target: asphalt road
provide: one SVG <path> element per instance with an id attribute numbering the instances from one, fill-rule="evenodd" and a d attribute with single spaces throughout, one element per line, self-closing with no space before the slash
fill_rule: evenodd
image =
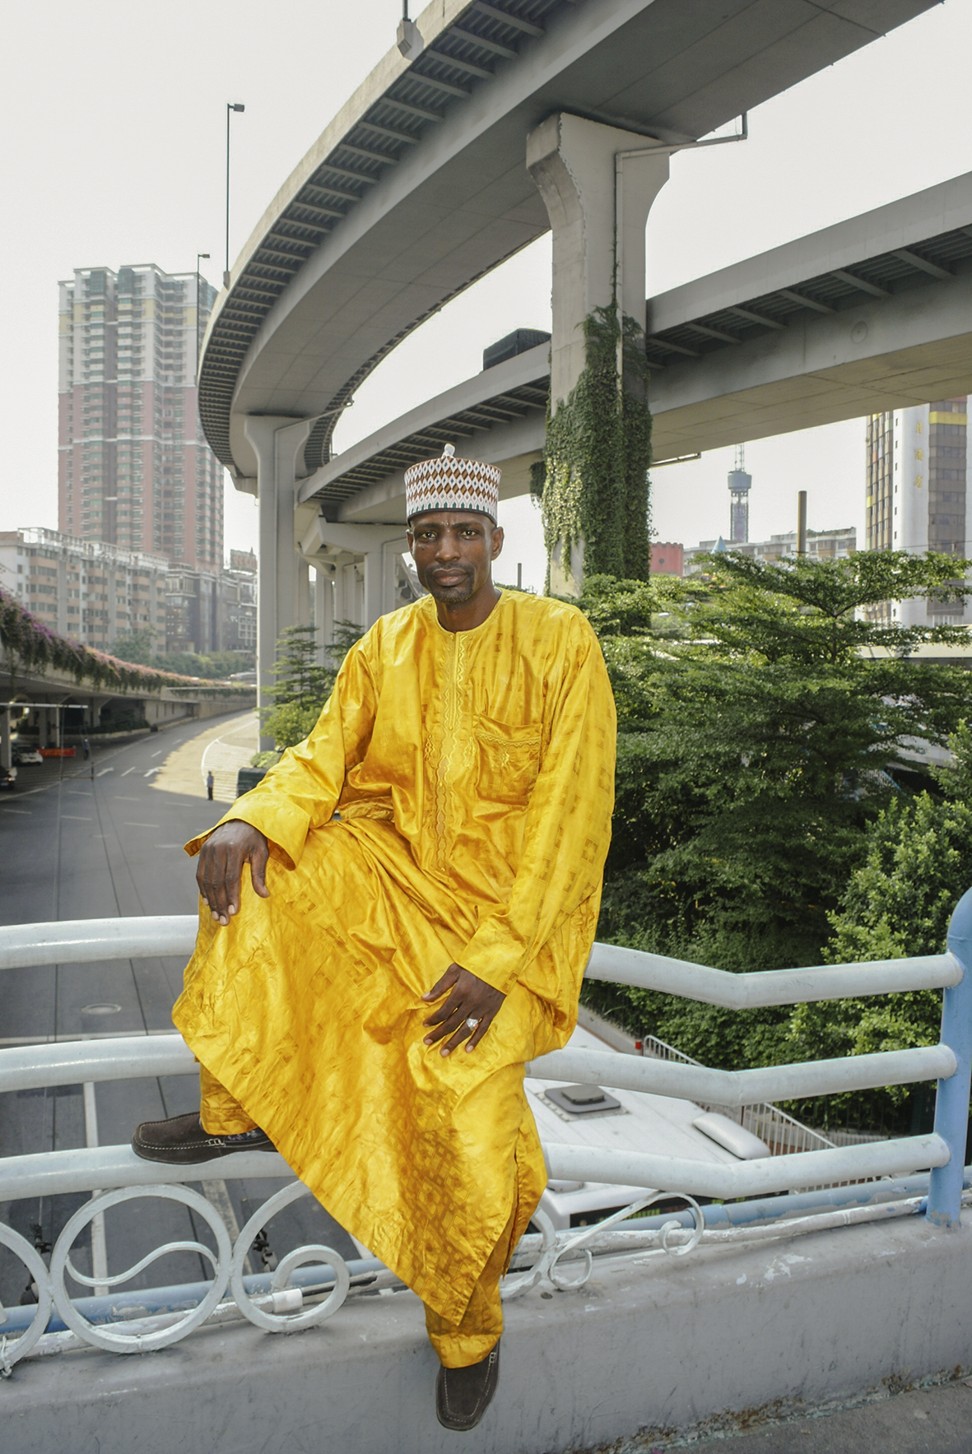
<path id="1" fill-rule="evenodd" d="M 224 722 L 183 726 L 109 746 L 96 746 L 91 760 L 57 759 L 19 769 L 16 789 L 0 794 L 0 924 L 91 918 L 193 913 L 197 904 L 193 862 L 181 851 L 183 842 L 225 813 L 240 749 L 230 746 L 243 718 Z M 0 1045 L 171 1031 L 170 1009 L 181 987 L 183 961 L 159 958 L 90 965 L 71 964 L 3 971 L 0 980 Z M 92 1145 L 127 1144 L 136 1123 L 196 1109 L 199 1091 L 194 1077 L 174 1077 L 45 1090 L 0 1096 L 0 1156 Z M 160 1241 L 191 1236 L 209 1244 L 209 1233 L 173 1204 L 141 1199 L 107 1215 L 108 1271 L 122 1271 Z M 324 1242 L 353 1257 L 354 1243 L 309 1197 L 272 1222 L 265 1256 L 273 1259 L 304 1242 Z M 35 1244 L 47 1250 L 83 1198 L 60 1197 L 0 1204 L 0 1217 Z M 205 1194 L 218 1204 L 233 1233 L 282 1181 L 207 1182 Z M 141 1287 L 204 1279 L 209 1267 L 197 1254 L 179 1253 L 140 1274 L 128 1286 Z M 23 1267 L 0 1249 L 0 1302 L 17 1303 L 23 1290 Z M 206 802 L 203 762 L 216 768 L 221 802 Z M 74 1261 L 81 1270 L 91 1270 L 91 1248 L 79 1240 Z M 263 1258 L 254 1252 L 250 1270 L 263 1270 Z"/>

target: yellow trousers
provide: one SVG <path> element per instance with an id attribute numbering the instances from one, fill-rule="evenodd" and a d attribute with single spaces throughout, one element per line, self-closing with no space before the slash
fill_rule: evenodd
<path id="1" fill-rule="evenodd" d="M 485 1359 L 504 1329 L 499 1284 L 508 1266 L 513 1249 L 510 1244 L 515 1217 L 511 1217 L 510 1222 L 492 1252 L 475 1287 L 462 1319 L 458 1324 L 450 1324 L 426 1305 L 425 1314 L 428 1337 L 442 1365 L 448 1368 L 465 1367 Z M 255 1124 L 242 1107 L 204 1066 L 200 1065 L 201 1105 L 200 1113 L 203 1129 L 212 1135 L 233 1135 L 253 1129 Z"/>

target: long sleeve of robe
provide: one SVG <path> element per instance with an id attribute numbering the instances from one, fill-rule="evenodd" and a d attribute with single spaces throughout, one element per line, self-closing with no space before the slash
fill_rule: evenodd
<path id="1" fill-rule="evenodd" d="M 268 1134 L 327 1209 L 444 1317 L 457 1322 L 486 1259 L 511 1217 L 521 1233 L 544 1186 L 542 1154 L 522 1088 L 524 1061 L 565 1042 L 574 1024 L 580 983 L 594 934 L 613 797 L 615 715 L 598 641 L 579 611 L 562 604 L 505 591 L 484 624 L 455 634 L 440 627 L 430 598 L 381 619 L 350 652 L 314 731 L 225 815 L 254 824 L 271 843 L 267 901 L 244 889 L 240 913 L 222 929 L 206 914 L 174 1019 L 199 1059 Z M 425 994 L 451 962 L 459 963 L 507 995 L 478 1049 L 445 1057 L 424 1044 Z"/>

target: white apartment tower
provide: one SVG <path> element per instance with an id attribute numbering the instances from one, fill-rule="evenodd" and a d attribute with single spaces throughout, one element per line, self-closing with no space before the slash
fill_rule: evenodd
<path id="1" fill-rule="evenodd" d="M 869 416 L 867 430 L 866 548 L 921 552 L 932 550 L 959 556 L 972 556 L 972 461 L 968 437 L 968 398 L 960 397 Z M 894 605 L 892 615 L 903 624 L 972 624 L 972 603 L 951 602 L 933 603 L 915 600 Z"/>
<path id="2" fill-rule="evenodd" d="M 223 469 L 205 442 L 198 416 L 196 378 L 201 337 L 216 291 L 197 273 L 170 275 L 154 265 L 77 269 L 72 280 L 60 283 L 59 324 L 59 530 L 73 537 L 165 557 L 169 562 L 218 573 L 223 565 Z"/>

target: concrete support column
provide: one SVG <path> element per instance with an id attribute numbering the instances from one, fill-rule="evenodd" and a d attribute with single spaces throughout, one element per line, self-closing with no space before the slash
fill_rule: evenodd
<path id="1" fill-rule="evenodd" d="M 382 590 L 383 608 L 385 612 L 396 609 L 401 603 L 399 593 L 400 585 L 398 563 L 404 548 L 404 540 L 397 538 L 390 541 L 386 540 L 382 547 L 382 571 L 383 581 Z"/>
<path id="2" fill-rule="evenodd" d="M 364 573 L 363 624 L 370 625 L 383 613 L 384 579 L 384 551 L 382 545 L 367 551 L 364 557 Z"/>
<path id="3" fill-rule="evenodd" d="M 315 622 L 319 647 L 319 657 L 321 664 L 325 664 L 327 653 L 327 645 L 333 640 L 334 618 L 334 569 L 330 564 L 316 567 L 314 578 L 315 606 Z"/>
<path id="4" fill-rule="evenodd" d="M 313 419 L 295 421 L 271 416 L 249 416 L 245 422 L 246 437 L 254 449 L 258 461 L 259 557 L 257 625 L 257 665 L 258 707 L 269 706 L 268 690 L 273 684 L 273 666 L 277 639 L 283 630 L 299 621 L 298 557 L 294 535 L 296 461 L 313 425 Z M 261 748 L 271 748 L 273 743 L 261 733 Z"/>
<path id="5" fill-rule="evenodd" d="M 669 148 L 641 135 L 560 112 L 547 118 L 527 138 L 527 165 L 543 199 L 552 228 L 553 256 L 551 369 L 551 414 L 572 393 L 586 365 L 584 321 L 595 309 L 616 307 L 621 316 L 632 317 L 643 330 L 646 293 L 645 231 L 650 207 L 669 175 Z M 576 590 L 583 575 L 583 542 L 579 543 L 570 563 L 551 559 L 551 586 L 557 593 Z M 622 360 L 618 352 L 619 387 L 623 385 Z"/>
<path id="6" fill-rule="evenodd" d="M 398 604 L 396 557 L 405 547 L 404 525 L 379 523 L 353 525 L 333 522 L 317 517 L 301 537 L 301 550 L 313 564 L 318 557 L 346 562 L 337 565 L 332 621 L 349 619 L 365 629 Z"/>
<path id="7" fill-rule="evenodd" d="M 334 579 L 334 589 L 333 618 L 335 622 L 355 619 L 354 566 L 346 561 L 342 561 L 337 567 Z"/>
<path id="8" fill-rule="evenodd" d="M 311 623 L 312 617 L 311 587 L 308 564 L 298 556 L 296 563 L 296 624 L 307 625 Z"/>
<path id="9" fill-rule="evenodd" d="M 11 716 L 10 706 L 4 706 L 0 711 L 0 767 L 10 768 L 12 764 Z"/>

